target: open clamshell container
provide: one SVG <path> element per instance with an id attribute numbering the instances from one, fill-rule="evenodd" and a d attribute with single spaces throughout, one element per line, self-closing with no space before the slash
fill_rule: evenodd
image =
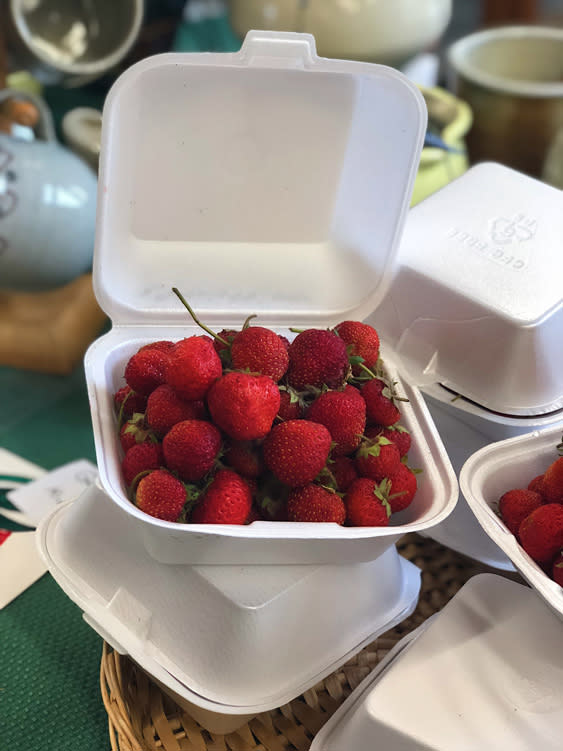
<path id="1" fill-rule="evenodd" d="M 364 751 L 375 747 L 391 751 L 472 751 L 479 748 L 488 751 L 528 751 L 533 748 L 555 751 L 560 750 L 563 725 L 563 659 L 561 649 L 561 624 L 529 587 L 494 574 L 481 574 L 471 578 L 440 612 L 400 642 L 395 648 L 355 690 L 320 730 L 311 746 L 311 751 Z"/>
<path id="2" fill-rule="evenodd" d="M 250 32 L 237 54 L 166 54 L 146 59 L 127 70 L 112 88 L 104 109 L 99 184 L 97 229 L 93 273 L 97 299 L 112 321 L 112 330 L 89 347 L 85 364 L 101 484 L 112 500 L 141 528 L 147 548 L 156 560 L 171 563 L 299 563 L 374 560 L 406 532 L 423 530 L 446 518 L 457 501 L 457 481 L 420 393 L 401 378 L 391 350 L 382 352 L 388 372 L 406 397 L 402 421 L 413 434 L 412 465 L 423 470 L 415 500 L 388 528 L 346 528 L 328 524 L 257 522 L 247 526 L 173 524 L 147 516 L 128 501 L 122 478 L 112 394 L 122 385 L 126 361 L 143 344 L 163 338 L 178 339 L 201 333 L 170 289 L 179 287 L 201 320 L 214 329 L 240 327 L 248 314 L 257 314 L 256 323 L 287 334 L 289 326 L 326 328 L 346 319 L 363 320 L 374 310 L 387 288 L 400 235 L 408 207 L 424 137 L 427 110 L 419 90 L 397 71 L 380 65 L 318 58 L 312 36 L 288 33 Z"/>
<path id="3" fill-rule="evenodd" d="M 555 447 L 561 440 L 561 426 L 547 428 L 493 443 L 477 451 L 467 459 L 460 472 L 460 484 L 468 504 L 483 530 L 505 554 L 520 573 L 554 611 L 563 619 L 563 589 L 546 574 L 521 547 L 516 538 L 507 528 L 498 515 L 498 501 L 505 492 L 514 488 L 526 487 L 533 478 L 543 473 L 559 456 Z"/>
<path id="4" fill-rule="evenodd" d="M 83 610 L 86 621 L 117 651 L 130 657 L 211 732 L 230 732 L 261 712 L 282 706 L 330 674 L 372 640 L 410 615 L 416 606 L 420 590 L 420 570 L 391 547 L 372 562 L 345 565 L 231 566 L 196 566 L 159 564 L 150 556 L 132 529 L 127 515 L 112 502 L 96 484 L 87 489 L 76 501 L 59 506 L 41 523 L 37 534 L 38 546 L 53 577 L 70 598 Z"/>
<path id="5" fill-rule="evenodd" d="M 563 426 L 563 351 L 560 344 L 563 333 L 563 255 L 560 248 L 563 235 L 563 192 L 499 164 L 483 162 L 410 210 L 398 253 L 397 270 L 387 295 L 373 316 L 373 322 L 399 358 L 408 381 L 419 386 L 457 473 L 470 455 L 489 443 L 555 425 Z M 511 561 L 481 529 L 462 496 L 452 514 L 428 533 L 440 542 L 496 568 L 513 569 Z"/>

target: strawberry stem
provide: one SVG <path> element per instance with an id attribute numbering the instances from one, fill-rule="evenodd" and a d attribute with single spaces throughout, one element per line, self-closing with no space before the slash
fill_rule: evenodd
<path id="1" fill-rule="evenodd" d="M 201 327 L 205 331 L 214 338 L 219 341 L 223 344 L 228 347 L 230 346 L 228 341 L 214 332 L 205 325 L 200 321 L 191 307 L 177 288 L 173 286 L 172 290 L 177 296 L 186 308 L 197 325 Z"/>

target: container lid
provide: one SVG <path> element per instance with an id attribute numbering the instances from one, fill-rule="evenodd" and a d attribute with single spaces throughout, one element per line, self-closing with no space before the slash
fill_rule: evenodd
<path id="1" fill-rule="evenodd" d="M 563 724 L 563 657 L 561 649 L 561 623 L 529 588 L 494 574 L 482 574 L 471 578 L 440 613 L 433 617 L 406 649 L 398 652 L 398 657 L 367 677 L 329 720 L 314 740 L 310 751 L 363 751 L 380 747 L 386 751 L 473 751 L 480 748 L 489 751 L 528 751 L 533 748 L 554 751 L 560 750 Z"/>
<path id="2" fill-rule="evenodd" d="M 125 653 L 161 683 L 198 706 L 229 714 L 267 711 L 295 698 L 334 670 L 372 640 L 413 613 L 420 591 L 420 569 L 400 556 L 393 545 L 373 562 L 349 565 L 195 566 L 160 564 L 148 555 L 130 519 L 97 486 L 91 486 L 74 502 L 60 505 L 40 523 L 37 543 L 51 573 L 70 598 L 83 610 L 87 621 L 121 653 Z"/>
<path id="3" fill-rule="evenodd" d="M 426 124 L 426 107 L 419 89 L 397 70 L 374 64 L 317 57 L 313 37 L 305 34 L 250 31 L 237 53 L 168 53 L 146 58 L 125 71 L 110 90 L 104 107 L 99 178 L 97 227 L 93 271 L 97 300 L 115 324 L 185 324 L 187 314 L 170 288 L 177 286 L 206 323 L 240 321 L 253 312 L 272 324 L 332 322 L 349 315 L 361 319 L 374 308 L 385 292 L 416 175 Z"/>
<path id="4" fill-rule="evenodd" d="M 540 415 L 563 408 L 563 351 L 560 345 L 563 329 L 563 256 L 561 242 L 563 235 L 563 192 L 500 164 L 482 162 L 413 208 L 409 214 L 397 259 L 399 267 L 388 294 L 374 315 L 375 326 L 400 357 L 402 368 L 411 381 L 421 386 L 438 382 L 489 410 L 510 415 Z"/>

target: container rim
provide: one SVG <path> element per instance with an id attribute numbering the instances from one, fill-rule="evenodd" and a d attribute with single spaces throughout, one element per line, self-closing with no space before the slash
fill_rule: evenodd
<path id="1" fill-rule="evenodd" d="M 482 30 L 468 35 L 453 43 L 447 51 L 447 60 L 454 72 L 483 87 L 492 89 L 498 92 L 529 98 L 552 98 L 563 97 L 563 81 L 543 82 L 530 81 L 523 79 L 513 79 L 489 73 L 483 70 L 477 65 L 470 63 L 467 58 L 468 54 L 478 48 L 495 42 L 499 40 L 516 40 L 525 38 L 543 40 L 550 40 L 559 41 L 563 47 L 563 28 L 554 28 L 545 26 L 515 25 Z"/>

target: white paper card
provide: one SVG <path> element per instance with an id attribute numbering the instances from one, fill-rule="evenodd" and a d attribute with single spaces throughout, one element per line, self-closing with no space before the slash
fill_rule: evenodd
<path id="1" fill-rule="evenodd" d="M 88 487 L 94 483 L 97 477 L 97 466 L 85 459 L 80 459 L 64 465 L 52 471 L 43 474 L 40 478 L 17 487 L 9 491 L 6 496 L 33 524 L 37 525 L 45 515 L 62 502 L 73 500 L 77 497 Z"/>
<path id="2" fill-rule="evenodd" d="M 0 529 L 0 610 L 4 607 L 37 580 L 48 570 L 42 559 L 36 547 L 35 538 L 35 532 L 10 532 Z"/>

